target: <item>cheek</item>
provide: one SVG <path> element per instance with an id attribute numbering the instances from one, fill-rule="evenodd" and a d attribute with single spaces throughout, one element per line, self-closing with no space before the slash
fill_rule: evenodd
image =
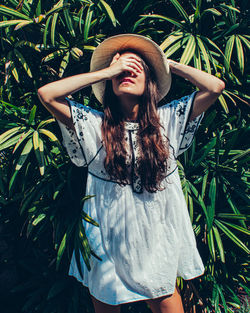
<path id="1" fill-rule="evenodd" d="M 144 94 L 146 87 L 146 83 L 145 79 L 142 79 L 140 86 L 140 90 L 141 94 Z"/>

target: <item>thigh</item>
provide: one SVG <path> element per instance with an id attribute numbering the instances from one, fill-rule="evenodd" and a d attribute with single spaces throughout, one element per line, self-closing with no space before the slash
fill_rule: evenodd
<path id="1" fill-rule="evenodd" d="M 153 313 L 184 313 L 184 311 L 181 296 L 178 288 L 176 287 L 174 292 L 173 294 L 168 296 L 164 296 L 159 298 L 147 300 L 147 302 L 149 305 Z"/>
<path id="2" fill-rule="evenodd" d="M 102 302 L 98 300 L 92 296 L 91 296 L 95 311 L 95 313 L 120 313 L 120 305 L 110 305 Z"/>

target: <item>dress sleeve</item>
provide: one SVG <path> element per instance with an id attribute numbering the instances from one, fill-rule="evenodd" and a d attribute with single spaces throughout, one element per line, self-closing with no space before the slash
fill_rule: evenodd
<path id="1" fill-rule="evenodd" d="M 195 133 L 198 128 L 203 117 L 204 113 L 201 114 L 191 121 L 189 121 L 190 116 L 192 112 L 194 100 L 195 96 L 197 92 L 195 90 L 191 95 L 185 96 L 177 100 L 173 100 L 173 101 L 159 108 L 159 112 L 160 120 L 164 128 L 164 134 L 168 137 L 170 144 L 173 148 L 176 156 L 177 157 L 191 146 Z"/>
<path id="2" fill-rule="evenodd" d="M 69 128 L 65 125 L 62 122 L 58 121 L 61 131 L 63 139 L 63 145 L 65 146 L 69 156 L 71 160 L 75 165 L 79 166 L 88 166 L 95 157 L 102 146 L 101 130 L 102 116 L 103 114 L 89 107 L 83 105 L 73 100 L 66 98 L 71 110 L 71 114 L 75 131 Z"/>

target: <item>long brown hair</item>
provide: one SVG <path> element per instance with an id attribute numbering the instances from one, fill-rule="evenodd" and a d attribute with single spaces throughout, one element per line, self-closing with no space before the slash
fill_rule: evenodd
<path id="1" fill-rule="evenodd" d="M 142 187 L 151 192 L 155 192 L 162 189 L 161 182 L 166 177 L 167 165 L 167 161 L 169 154 L 168 145 L 163 140 L 160 130 L 162 127 L 157 113 L 158 91 L 155 76 L 153 71 L 142 58 L 142 63 L 146 77 L 144 94 L 141 97 L 141 101 L 138 114 L 138 120 L 140 128 L 139 133 L 140 155 L 139 166 L 137 171 L 141 178 Z M 130 174 L 126 163 L 127 155 L 125 137 L 124 118 L 119 104 L 119 100 L 113 92 L 111 80 L 106 82 L 106 88 L 104 98 L 104 118 L 102 124 L 102 134 L 105 150 L 106 148 L 106 157 L 104 161 L 104 166 L 111 179 L 116 181 L 122 185 L 127 185 L 130 181 Z"/>

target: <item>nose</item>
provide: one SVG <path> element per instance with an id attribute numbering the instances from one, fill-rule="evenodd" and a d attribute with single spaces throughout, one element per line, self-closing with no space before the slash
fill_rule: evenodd
<path id="1" fill-rule="evenodd" d="M 136 77 L 135 73 L 129 71 L 126 71 L 122 72 L 119 76 L 119 78 L 130 77 Z"/>

